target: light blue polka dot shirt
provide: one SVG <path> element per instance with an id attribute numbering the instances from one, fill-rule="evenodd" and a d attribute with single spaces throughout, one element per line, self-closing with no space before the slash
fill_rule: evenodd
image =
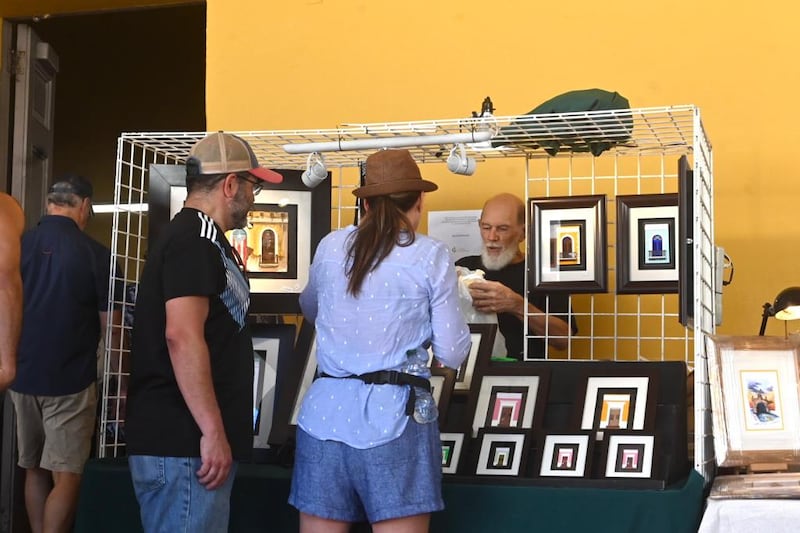
<path id="1" fill-rule="evenodd" d="M 300 303 L 304 316 L 316 324 L 317 363 L 321 372 L 335 377 L 384 370 L 400 370 L 406 362 L 408 349 L 421 349 L 430 339 L 434 355 L 448 367 L 457 368 L 467 356 L 470 346 L 470 333 L 459 308 L 456 274 L 451 256 L 444 243 L 417 233 L 415 242 L 407 247 L 396 246 L 377 268 L 366 277 L 358 299 L 348 294 L 345 274 L 347 239 L 356 228 L 350 226 L 327 235 L 320 243 L 310 269 L 309 283 L 300 295 Z M 393 385 L 370 385 L 356 379 L 319 378 L 314 381 L 304 397 L 298 417 L 298 426 L 317 439 L 339 441 L 360 449 L 371 448 L 395 439 L 403 432 L 410 418 L 405 413 L 409 387 Z"/>

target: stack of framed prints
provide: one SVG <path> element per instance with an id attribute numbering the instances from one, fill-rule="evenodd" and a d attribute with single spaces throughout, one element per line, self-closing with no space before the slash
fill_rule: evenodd
<path id="1" fill-rule="evenodd" d="M 750 466 L 756 463 L 800 463 L 800 397 L 798 387 L 798 358 L 800 351 L 798 340 L 764 337 L 708 336 L 706 347 L 709 370 L 714 441 L 717 464 L 722 467 Z"/>
<path id="2" fill-rule="evenodd" d="M 539 485 L 661 489 L 689 474 L 690 467 L 687 448 L 686 409 L 686 368 L 683 362 L 599 362 L 543 361 L 527 363 L 494 363 L 476 368 L 464 416 L 459 423 L 451 417 L 443 433 L 443 470 L 445 474 L 506 483 L 511 479 L 516 483 Z"/>

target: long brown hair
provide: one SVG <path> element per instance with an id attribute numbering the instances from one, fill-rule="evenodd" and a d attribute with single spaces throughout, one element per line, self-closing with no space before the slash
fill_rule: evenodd
<path id="1" fill-rule="evenodd" d="M 411 191 L 371 197 L 363 199 L 369 206 L 369 210 L 364 212 L 356 230 L 349 238 L 347 249 L 349 259 L 346 271 L 348 279 L 348 292 L 355 297 L 359 295 L 364 281 L 369 272 L 375 270 L 396 245 L 403 247 L 411 245 L 415 240 L 414 228 L 405 213 L 414 206 L 421 196 L 421 191 Z"/>

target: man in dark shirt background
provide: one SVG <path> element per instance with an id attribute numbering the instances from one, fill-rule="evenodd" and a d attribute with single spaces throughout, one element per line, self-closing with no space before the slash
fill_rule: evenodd
<path id="1" fill-rule="evenodd" d="M 563 351 L 567 346 L 570 329 L 568 325 L 569 295 L 564 293 L 532 292 L 526 300 L 524 296 L 525 270 L 525 256 L 519 246 L 526 239 L 525 224 L 525 204 L 513 194 L 503 193 L 488 199 L 484 205 L 479 222 L 483 248 L 481 255 L 464 257 L 456 261 L 456 265 L 473 270 L 480 269 L 484 271 L 486 281 L 474 281 L 469 287 L 475 309 L 485 313 L 497 313 L 499 329 L 506 341 L 507 357 L 522 360 L 524 347 L 524 332 L 523 323 L 526 307 L 528 314 L 528 335 L 534 337 L 529 339 L 528 357 L 545 358 L 547 353 L 545 337 L 550 346 Z M 577 327 L 573 318 L 571 332 L 576 335 Z M 504 354 L 491 354 L 498 357 Z"/>
<path id="2" fill-rule="evenodd" d="M 25 503 L 32 531 L 70 531 L 77 504 L 83 467 L 89 456 L 95 428 L 97 397 L 97 348 L 107 322 L 109 309 L 110 250 L 83 232 L 92 213 L 92 185 L 85 177 L 65 174 L 48 189 L 46 214 L 35 227 L 22 236 L 23 323 L 18 350 L 17 373 L 10 392 L 16 411 L 19 464 L 25 471 Z"/>

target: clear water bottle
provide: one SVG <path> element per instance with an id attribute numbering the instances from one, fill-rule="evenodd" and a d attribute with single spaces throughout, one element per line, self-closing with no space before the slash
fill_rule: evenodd
<path id="1" fill-rule="evenodd" d="M 415 386 L 415 404 L 413 416 L 415 421 L 422 424 L 432 422 L 438 420 L 438 409 L 430 391 Z M 426 378 L 430 378 L 430 371 L 427 365 L 427 352 L 423 350 L 413 349 L 406 352 L 408 358 L 405 372 L 414 375 Z"/>

